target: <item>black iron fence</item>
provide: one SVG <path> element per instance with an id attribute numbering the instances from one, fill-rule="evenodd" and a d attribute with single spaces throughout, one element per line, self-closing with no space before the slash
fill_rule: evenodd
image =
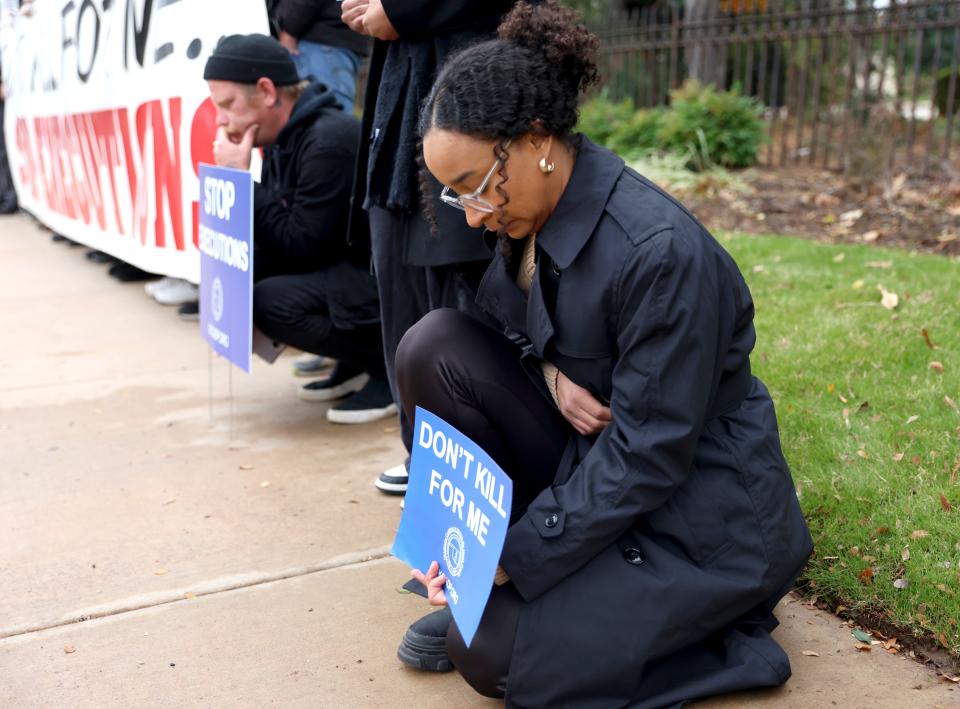
<path id="1" fill-rule="evenodd" d="M 641 108 L 669 103 L 669 92 L 691 77 L 721 88 L 735 88 L 762 101 L 770 139 L 759 156 L 768 166 L 795 163 L 868 172 L 919 159 L 949 160 L 956 156 L 954 130 L 960 103 L 957 68 L 960 61 L 960 0 L 688 0 L 684 3 L 659 2 L 628 14 L 611 12 L 595 28 L 601 38 L 601 69 L 610 98 L 631 97 Z"/>

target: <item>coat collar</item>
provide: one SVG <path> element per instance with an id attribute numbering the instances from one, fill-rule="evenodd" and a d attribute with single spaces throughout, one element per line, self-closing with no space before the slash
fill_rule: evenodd
<path id="1" fill-rule="evenodd" d="M 554 327 L 550 316 L 545 305 L 540 280 L 541 265 L 538 265 L 533 278 L 529 295 L 525 296 L 516 283 L 507 272 L 502 253 L 498 249 L 479 286 L 476 301 L 482 308 L 495 315 L 509 332 L 525 334 L 532 345 L 532 350 L 537 356 L 542 358 L 547 344 L 554 335 Z"/>
<path id="2" fill-rule="evenodd" d="M 611 192 L 624 169 L 624 161 L 613 153 L 594 144 L 582 135 L 579 149 L 571 178 L 557 206 L 538 235 L 537 242 L 561 270 L 569 267 L 588 240 L 600 220 Z"/>

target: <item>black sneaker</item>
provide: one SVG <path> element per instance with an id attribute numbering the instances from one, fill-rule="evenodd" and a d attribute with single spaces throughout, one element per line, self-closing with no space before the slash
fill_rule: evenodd
<path id="1" fill-rule="evenodd" d="M 359 391 L 367 382 L 369 377 L 360 366 L 347 362 L 341 362 L 336 365 L 331 373 L 327 378 L 316 380 L 305 385 L 298 390 L 298 395 L 300 399 L 308 401 L 329 401 L 340 398 Z"/>
<path id="2" fill-rule="evenodd" d="M 409 468 L 409 456 L 405 462 L 382 472 L 375 482 L 375 486 L 383 492 L 387 494 L 396 495 L 405 495 L 408 486 Z"/>
<path id="3" fill-rule="evenodd" d="M 397 651 L 397 656 L 404 664 L 418 669 L 435 672 L 450 672 L 453 668 L 446 649 L 446 636 L 453 618 L 451 610 L 447 607 L 441 610 L 430 613 L 412 624 L 407 630 Z"/>
<path id="4" fill-rule="evenodd" d="M 397 411 L 387 380 L 370 378 L 365 385 L 355 394 L 327 411 L 327 420 L 333 423 L 346 424 L 363 424 L 390 416 L 396 415 Z"/>
<path id="5" fill-rule="evenodd" d="M 110 267 L 108 271 L 109 275 L 121 282 L 137 282 L 156 279 L 158 275 L 143 270 L 125 262 L 119 262 Z"/>
<path id="6" fill-rule="evenodd" d="M 198 301 L 184 303 L 178 307 L 177 315 L 183 320 L 188 321 L 199 321 L 199 305 Z"/>
<path id="7" fill-rule="evenodd" d="M 117 263 L 118 259 L 104 252 L 96 250 L 86 252 L 85 257 L 92 262 L 97 264 L 112 263 Z"/>

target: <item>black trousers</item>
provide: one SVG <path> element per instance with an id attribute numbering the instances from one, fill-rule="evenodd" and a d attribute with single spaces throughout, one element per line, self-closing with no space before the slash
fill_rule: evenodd
<path id="1" fill-rule="evenodd" d="M 18 202 L 17 195 L 9 167 L 8 153 L 2 128 L 4 119 L 4 101 L 0 99 L 0 212 L 5 213 L 10 213 L 17 209 Z"/>
<path id="2" fill-rule="evenodd" d="M 520 363 L 520 350 L 512 341 L 487 325 L 451 309 L 440 309 L 428 314 L 405 334 L 397 353 L 397 380 L 403 409 L 412 422 L 417 404 L 449 422 L 482 447 L 512 478 L 514 485 L 512 518 L 527 507 L 534 497 L 551 484 L 572 429 L 556 408 L 538 389 Z M 454 622 L 447 637 L 448 651 L 456 668 L 476 691 L 486 696 L 503 698 L 520 610 L 524 602 L 511 584 L 494 588 L 471 646 L 468 650 Z"/>
<path id="3" fill-rule="evenodd" d="M 376 303 L 367 303 L 361 307 L 362 316 L 351 322 L 349 316 L 337 314 L 337 303 L 342 299 L 340 290 L 349 288 L 349 284 L 342 283 L 331 270 L 317 273 L 275 276 L 263 279 L 255 284 L 253 298 L 254 323 L 268 337 L 310 353 L 332 357 L 340 361 L 360 365 L 373 379 L 386 379 L 380 324 L 375 316 Z"/>
<path id="4" fill-rule="evenodd" d="M 383 353 L 390 385 L 395 401 L 399 401 L 395 364 L 397 348 L 403 335 L 428 312 L 443 307 L 452 308 L 482 320 L 488 319 L 475 302 L 477 288 L 487 266 L 487 262 L 481 261 L 435 266 L 416 266 L 408 264 L 408 253 L 414 230 L 422 231 L 430 228 L 420 215 L 408 215 L 372 206 L 369 212 L 373 265 L 379 291 L 383 340 Z M 400 415 L 401 436 L 408 453 L 412 444 L 412 421 L 402 409 Z"/>

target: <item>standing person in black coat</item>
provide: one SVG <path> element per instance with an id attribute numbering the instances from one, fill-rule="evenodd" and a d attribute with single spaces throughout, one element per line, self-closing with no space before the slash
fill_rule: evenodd
<path id="1" fill-rule="evenodd" d="M 301 398 L 326 401 L 355 394 L 327 411 L 328 420 L 338 423 L 362 423 L 397 412 L 386 379 L 379 326 L 377 286 L 369 271 L 369 250 L 355 251 L 346 242 L 352 174 L 358 148 L 359 120 L 341 111 L 338 100 L 323 85 L 301 81 L 289 53 L 274 39 L 256 34 L 231 36 L 222 40 L 208 61 L 204 73 L 217 111 L 218 133 L 213 147 L 216 164 L 245 170 L 249 169 L 253 147 L 264 148 L 261 181 L 254 186 L 253 205 L 254 243 L 254 322 L 266 336 L 311 353 L 335 358 L 339 361 L 330 378 L 309 383 L 301 391 Z"/>
<path id="2" fill-rule="evenodd" d="M 351 224 L 360 226 L 359 232 L 350 227 L 352 240 L 366 239 L 364 228 L 368 214 L 374 266 L 379 288 L 386 364 L 395 397 L 397 392 L 393 373 L 396 348 L 405 331 L 425 314 L 438 307 L 451 307 L 478 317 L 484 317 L 475 304 L 476 287 L 492 255 L 477 231 L 452 214 L 439 216 L 439 234 L 433 236 L 420 208 L 417 165 L 419 108 L 440 66 L 456 51 L 476 41 L 492 37 L 503 13 L 511 7 L 513 0 L 343 0 L 342 20 L 355 31 L 375 38 L 363 114 L 362 140 L 353 197 Z M 386 493 L 404 494 L 408 474 L 404 464 L 384 472 L 375 484 Z M 412 439 L 412 422 L 401 413 L 401 437 L 409 452 Z M 441 188 L 434 180 L 428 189 L 436 202 Z"/>
<path id="3" fill-rule="evenodd" d="M 399 651 L 402 660 L 455 667 L 482 694 L 505 698 L 510 707 L 673 707 L 707 695 L 784 683 L 791 673 L 787 656 L 771 637 L 776 603 L 791 587 L 813 547 L 781 449 L 773 404 L 765 386 L 751 374 L 750 357 L 755 341 L 751 295 L 733 259 L 681 204 L 625 165 L 619 157 L 574 134 L 579 93 L 598 76 L 592 57 L 598 43 L 569 10 L 551 0 L 535 7 L 520 2 L 501 24 L 498 39 L 474 46 L 448 61 L 423 106 L 424 163 L 445 187 L 443 201 L 464 211 L 469 224 L 499 232 L 502 247 L 484 278 L 477 300 L 500 322 L 500 331 L 448 309 L 430 313 L 406 334 L 397 353 L 398 377 L 403 406 L 410 416 L 418 404 L 445 419 L 483 447 L 514 480 L 514 505 L 494 589 L 469 649 L 447 611 L 433 613 L 412 626 Z M 435 605 L 446 605 L 436 562 L 425 574 L 415 571 Z"/>
<path id="4" fill-rule="evenodd" d="M 344 111 L 352 113 L 355 104 L 357 75 L 362 59 L 369 54 L 369 39 L 354 32 L 342 22 L 340 5 L 336 0 L 274 0 L 270 9 L 271 20 L 276 23 L 279 41 L 290 53 L 302 78 L 311 77 L 331 90 L 338 99 Z"/>

